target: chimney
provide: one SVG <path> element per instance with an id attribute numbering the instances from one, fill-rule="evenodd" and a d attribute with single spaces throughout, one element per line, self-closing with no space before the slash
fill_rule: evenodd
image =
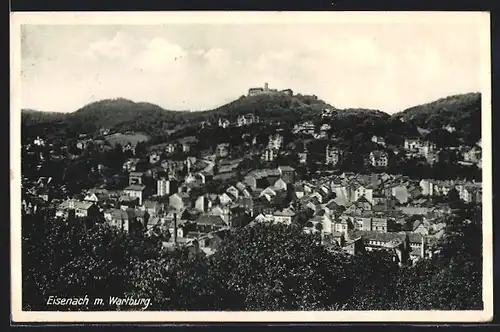
<path id="1" fill-rule="evenodd" d="M 177 242 L 177 212 L 175 212 L 174 215 L 174 243 L 176 246 Z"/>
<path id="2" fill-rule="evenodd" d="M 422 259 L 425 258 L 425 237 L 426 236 L 422 235 L 421 246 L 421 255 Z"/>

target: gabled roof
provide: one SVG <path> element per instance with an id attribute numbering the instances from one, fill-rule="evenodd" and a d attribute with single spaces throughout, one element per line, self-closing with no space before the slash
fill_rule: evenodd
<path id="1" fill-rule="evenodd" d="M 276 211 L 272 214 L 275 216 L 282 216 L 291 217 L 295 216 L 295 212 L 290 209 L 284 209 L 281 211 Z"/>
<path id="2" fill-rule="evenodd" d="M 362 237 L 363 238 L 367 240 L 377 241 L 384 242 L 389 242 L 395 239 L 398 239 L 403 240 L 406 238 L 406 234 L 402 233 L 398 233 L 392 232 L 385 233 L 373 231 L 367 231 L 355 230 L 353 231 L 349 231 L 348 233 L 350 238 Z"/>
<path id="3" fill-rule="evenodd" d="M 238 182 L 235 186 L 240 192 L 246 189 L 246 185 L 241 182 Z"/>
<path id="4" fill-rule="evenodd" d="M 113 210 L 108 210 L 103 213 L 108 214 L 110 214 L 111 218 L 115 220 L 118 219 L 128 220 L 129 218 L 129 217 L 128 213 L 120 209 L 111 209 Z"/>
<path id="5" fill-rule="evenodd" d="M 279 169 L 283 172 L 292 172 L 296 170 L 293 167 L 289 166 L 279 166 Z"/>
<path id="6" fill-rule="evenodd" d="M 197 224 L 202 225 L 222 226 L 226 226 L 226 224 L 222 218 L 221 216 L 209 215 L 203 214 L 201 215 L 200 215 L 196 221 Z"/>
<path id="7" fill-rule="evenodd" d="M 131 172 L 130 171 L 129 176 L 143 176 L 144 173 L 142 172 Z"/>
<path id="8" fill-rule="evenodd" d="M 354 203 L 370 203 L 365 196 L 360 196 L 362 197 L 359 197 L 357 201 Z"/>
<path id="9" fill-rule="evenodd" d="M 409 235 L 408 236 L 409 242 L 414 243 L 421 243 L 424 236 L 422 234 L 413 232 L 409 232 L 405 234 Z"/>
<path id="10" fill-rule="evenodd" d="M 369 154 L 375 159 L 379 159 L 383 157 L 386 157 L 387 155 L 387 153 L 383 151 L 377 150 L 373 151 Z"/>
<path id="11" fill-rule="evenodd" d="M 94 205 L 90 202 L 88 202 L 82 201 L 84 202 L 77 200 L 66 200 L 59 205 L 59 209 L 69 209 L 70 207 L 70 202 L 72 201 L 73 204 L 76 209 L 87 210 Z"/>
<path id="12" fill-rule="evenodd" d="M 135 184 L 133 185 L 127 186 L 124 190 L 138 191 L 142 191 L 146 188 L 145 187 L 144 185 L 139 185 Z"/>
<path id="13" fill-rule="evenodd" d="M 158 202 L 157 201 L 145 200 L 144 203 L 143 202 L 145 208 L 160 208 L 161 206 L 162 205 Z"/>

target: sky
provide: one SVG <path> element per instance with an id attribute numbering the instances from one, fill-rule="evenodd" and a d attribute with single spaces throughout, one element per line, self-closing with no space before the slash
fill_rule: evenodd
<path id="1" fill-rule="evenodd" d="M 69 25 L 31 24 L 21 26 L 21 107 L 56 112 L 73 112 L 91 102 L 109 98 L 122 98 L 153 103 L 170 110 L 204 110 L 221 106 L 247 93 L 250 87 L 258 87 L 267 82 L 270 88 L 284 89 L 291 88 L 295 93 L 314 94 L 337 108 L 370 108 L 392 113 L 453 94 L 481 91 L 481 29 L 479 24 L 472 22 L 412 22 L 408 20 L 396 23 L 384 22 L 341 22 L 275 23 L 271 21 L 256 24 L 207 22 L 186 24 L 116 25 L 77 24 Z"/>

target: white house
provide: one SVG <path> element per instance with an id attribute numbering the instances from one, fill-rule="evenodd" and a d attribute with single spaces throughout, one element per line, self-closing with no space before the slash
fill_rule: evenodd
<path id="1" fill-rule="evenodd" d="M 373 167 L 387 167 L 388 163 L 388 156 L 386 152 L 377 150 L 371 152 L 369 157 L 370 163 Z"/>
<path id="2" fill-rule="evenodd" d="M 131 197 L 138 198 L 139 200 L 139 205 L 142 205 L 143 199 L 143 194 L 145 187 L 144 185 L 130 185 L 124 189 L 124 194 L 125 194 Z"/>

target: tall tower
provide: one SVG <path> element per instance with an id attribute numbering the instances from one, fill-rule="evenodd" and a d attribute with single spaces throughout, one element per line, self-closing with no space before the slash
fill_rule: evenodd
<path id="1" fill-rule="evenodd" d="M 264 91 L 268 91 L 268 84 L 266 81 L 264 84 Z"/>

